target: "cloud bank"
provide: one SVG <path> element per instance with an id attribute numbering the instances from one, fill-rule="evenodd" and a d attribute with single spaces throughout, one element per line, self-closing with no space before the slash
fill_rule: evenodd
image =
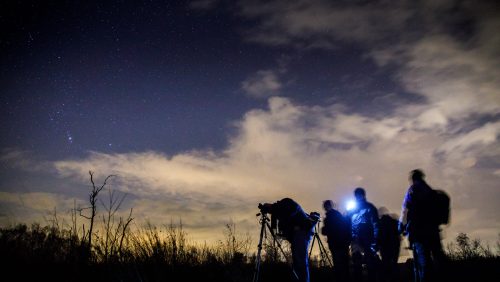
<path id="1" fill-rule="evenodd" d="M 424 128 L 419 120 L 427 108 L 414 109 L 411 104 L 400 109 L 407 114 L 375 119 L 345 112 L 340 105 L 320 106 L 308 106 L 298 105 L 285 98 L 275 97 L 270 99 L 268 109 L 249 111 L 237 125 L 238 133 L 232 137 L 228 148 L 222 152 L 187 152 L 170 157 L 157 152 L 118 154 L 107 154 L 92 152 L 86 159 L 57 161 L 53 164 L 61 176 L 80 179 L 84 182 L 88 181 L 88 169 L 95 171 L 97 177 L 103 178 L 108 174 L 118 174 L 117 189 L 135 196 L 136 200 L 132 204 L 140 217 L 163 221 L 169 218 L 181 218 L 191 228 L 219 228 L 224 221 L 232 220 L 248 229 L 255 228 L 254 213 L 259 202 L 272 202 L 283 197 L 292 197 L 301 202 L 308 211 L 320 211 L 321 200 L 331 199 L 339 203 L 351 196 L 353 189 L 358 186 L 366 187 L 369 200 L 379 206 L 384 206 L 397 213 L 407 185 L 407 173 L 413 168 L 422 168 L 427 172 L 429 183 L 450 193 L 453 200 L 453 228 L 468 225 L 471 216 L 481 218 L 486 225 L 467 231 L 495 237 L 500 226 L 493 216 L 498 198 L 496 192 L 498 162 L 489 167 L 481 165 L 484 159 L 498 159 L 497 137 L 500 131 L 500 122 L 488 123 L 468 132 L 454 135 L 441 126 L 428 126 Z"/>

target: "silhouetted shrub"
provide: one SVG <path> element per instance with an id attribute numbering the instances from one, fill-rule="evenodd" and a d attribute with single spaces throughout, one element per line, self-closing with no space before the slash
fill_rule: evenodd
<path id="1" fill-rule="evenodd" d="M 448 244 L 447 249 L 447 253 L 449 257 L 453 260 L 469 260 L 483 258 L 494 258 L 495 255 L 488 245 L 483 244 L 480 239 L 470 239 L 467 234 L 463 233 L 459 233 L 456 238 L 454 243 Z"/>

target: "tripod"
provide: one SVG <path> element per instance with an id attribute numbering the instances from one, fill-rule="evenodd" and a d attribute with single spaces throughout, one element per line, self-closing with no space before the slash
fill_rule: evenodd
<path id="1" fill-rule="evenodd" d="M 314 243 L 317 241 L 318 242 L 318 246 L 320 253 L 320 260 L 323 266 L 324 265 L 326 260 L 330 266 L 333 267 L 333 263 L 330 258 L 326 249 L 322 242 L 318 233 L 319 220 L 318 223 L 315 225 L 313 239 L 311 245 L 311 247 L 309 253 L 309 258 L 311 258 L 311 255 L 314 247 Z"/>
<path id="2" fill-rule="evenodd" d="M 260 232 L 260 236 L 259 240 L 258 249 L 254 271 L 253 282 L 258 282 L 259 280 L 260 269 L 261 259 L 261 253 L 264 239 L 267 238 L 266 226 L 273 238 L 273 242 L 277 244 L 279 248 L 286 260 L 288 264 L 292 265 L 291 264 L 275 234 L 269 223 L 270 220 L 266 213 L 261 212 L 255 216 L 261 216 L 259 220 L 261 227 Z M 297 281 L 299 280 L 298 276 L 292 266 L 292 272 L 294 276 Z"/>

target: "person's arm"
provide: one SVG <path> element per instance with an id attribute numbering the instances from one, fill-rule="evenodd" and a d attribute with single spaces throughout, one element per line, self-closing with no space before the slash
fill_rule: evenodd
<path id="1" fill-rule="evenodd" d="M 412 199 L 412 187 L 410 187 L 407 191 L 403 200 L 398 226 L 398 229 L 400 233 L 404 233 L 407 224 L 408 218 L 408 206 Z"/>
<path id="2" fill-rule="evenodd" d="M 369 212 L 369 219 L 371 223 L 373 230 L 373 241 L 371 244 L 371 249 L 375 252 L 379 251 L 378 250 L 378 243 L 377 245 L 378 239 L 379 225 L 378 212 L 374 205 L 370 203 Z"/>
<path id="3" fill-rule="evenodd" d="M 378 238 L 379 228 L 379 218 L 377 209 L 372 205 L 371 219 L 373 227 L 374 237 L 376 239 Z"/>

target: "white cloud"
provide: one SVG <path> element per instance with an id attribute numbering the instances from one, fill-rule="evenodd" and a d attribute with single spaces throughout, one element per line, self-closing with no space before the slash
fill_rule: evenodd
<path id="1" fill-rule="evenodd" d="M 252 97 L 259 98 L 264 98 L 272 96 L 278 95 L 282 88 L 282 84 L 278 76 L 274 71 L 270 70 L 260 70 L 255 74 L 243 81 L 241 86 L 243 91 L 248 95 Z"/>
<path id="2" fill-rule="evenodd" d="M 264 44 L 293 46 L 300 47 L 322 46 L 329 49 L 341 42 L 353 42 L 366 49 L 369 55 L 382 66 L 392 63 L 398 67 L 397 78 L 407 91 L 420 95 L 428 101 L 422 106 L 427 107 L 426 111 L 419 110 L 421 114 L 413 122 L 423 129 L 427 128 L 446 127 L 449 123 L 458 119 L 465 119 L 474 114 L 482 114 L 495 115 L 500 113 L 500 58 L 499 47 L 500 37 L 497 32 L 500 22 L 489 3 L 484 1 L 475 2 L 465 1 L 459 4 L 452 1 L 442 1 L 438 4 L 428 1 L 416 5 L 411 1 L 386 1 L 364 2 L 355 1 L 335 2 L 319 0 L 311 1 L 300 0 L 294 1 L 279 1 L 239 1 L 238 14 L 242 17 L 257 20 L 257 24 L 248 31 L 248 39 Z M 461 26 L 450 26 L 453 22 L 462 23 L 466 20 L 474 23 L 474 32 L 469 40 L 460 40 L 452 33 Z"/>
<path id="3" fill-rule="evenodd" d="M 3 226 L 16 224 L 20 222 L 24 222 L 28 223 L 33 222 L 37 222 L 43 224 L 49 224 L 52 219 L 53 221 L 56 214 L 60 224 L 68 224 L 70 221 L 70 212 L 76 202 L 78 208 L 85 206 L 85 203 L 79 200 L 70 198 L 56 193 L 49 193 L 39 191 L 41 192 L 26 192 L 22 193 L 4 192 L 0 192 L 0 224 Z"/>
<path id="4" fill-rule="evenodd" d="M 452 2 L 442 2 L 438 5 L 430 1 L 417 6 L 408 1 L 381 1 L 366 3 L 352 1 L 341 3 L 333 3 L 329 1 L 300 1 L 239 1 L 239 14 L 243 17 L 257 19 L 258 23 L 255 28 L 250 30 L 250 39 L 265 44 L 284 44 L 290 46 L 319 46 L 334 47 L 338 42 L 351 41 L 366 47 L 375 60 L 380 64 L 395 63 L 400 67 L 399 79 L 407 90 L 424 96 L 432 106 L 415 121 L 422 127 L 442 127 L 448 125 L 451 119 L 465 118 L 473 113 L 488 114 L 500 114 L 500 64 L 498 46 L 500 39 L 497 32 L 500 22 L 494 13 L 488 13 L 491 9 L 488 3 L 481 2 L 474 5 L 466 1 L 458 6 Z M 465 44 L 456 40 L 449 32 L 444 17 L 458 22 L 462 19 L 469 19 L 475 22 L 477 29 L 474 43 Z M 421 24 L 415 29 L 415 23 Z"/>
<path id="5" fill-rule="evenodd" d="M 448 153 L 455 152 L 459 151 L 463 153 L 474 146 L 485 147 L 492 144 L 496 143 L 500 134 L 500 121 L 495 123 L 489 123 L 479 128 L 475 129 L 470 132 L 452 137 L 446 142 L 438 148 L 438 151 Z"/>
<path id="6" fill-rule="evenodd" d="M 258 202 L 273 201 L 286 196 L 299 200 L 307 211 L 321 211 L 321 201 L 330 197 L 340 204 L 351 195 L 354 187 L 363 186 L 367 189 L 369 199 L 379 206 L 387 206 L 391 212 L 398 212 L 407 184 L 407 172 L 419 166 L 427 172 L 430 183 L 449 191 L 455 201 L 468 208 L 477 205 L 495 207 L 497 200 L 478 197 L 462 179 L 465 174 L 470 180 L 485 183 L 484 189 L 495 189 L 496 171 L 498 167 L 485 174 L 474 169 L 477 160 L 469 155 L 472 145 L 483 149 L 495 145 L 498 123 L 453 139 L 442 133 L 442 129 L 431 129 L 423 130 L 411 122 L 422 113 L 414 110 L 410 116 L 394 116 L 381 119 L 372 119 L 349 113 L 337 106 L 326 107 L 297 105 L 284 98 L 277 97 L 269 99 L 269 110 L 255 110 L 248 112 L 238 125 L 239 132 L 230 141 L 229 147 L 224 152 L 188 152 L 170 157 L 154 152 L 118 154 L 91 153 L 86 159 L 55 162 L 56 169 L 64 176 L 79 176 L 82 181 L 88 182 L 88 170 L 93 169 L 100 180 L 110 173 L 118 175 L 116 187 L 138 198 L 132 205 L 139 205 L 136 211 L 143 217 L 163 222 L 180 217 L 192 229 L 219 230 L 222 221 L 232 219 L 250 229 L 255 222 L 253 216 Z M 442 150 L 454 152 L 436 160 L 436 154 Z M 500 152 L 492 150 L 490 157 L 498 157 Z M 482 150 L 478 158 L 487 153 Z M 465 162 L 455 162 L 462 157 Z M 462 224 L 457 217 L 457 226 Z M 200 219 L 201 214 L 207 218 Z"/>
<path id="7" fill-rule="evenodd" d="M 500 113 L 500 62 L 498 57 L 490 57 L 481 53 L 479 49 L 467 49 L 446 37 L 435 37 L 422 40 L 407 50 L 405 55 L 407 59 L 402 65 L 400 78 L 406 88 L 427 98 L 429 110 L 423 113 L 419 118 L 424 125 L 434 122 L 445 126 L 449 120 L 456 120 L 465 119 L 474 114 L 489 114 L 494 115 Z"/>
<path id="8" fill-rule="evenodd" d="M 486 156 L 497 159 L 500 154 L 495 148 L 498 123 L 461 135 L 443 134 L 442 129 L 422 129 L 411 122 L 422 113 L 413 109 L 405 116 L 396 115 L 378 119 L 373 119 L 346 112 L 345 108 L 337 105 L 323 107 L 298 105 L 285 98 L 276 97 L 269 99 L 268 110 L 251 110 L 238 124 L 238 133 L 233 136 L 226 150 L 219 152 L 207 152 L 195 151 L 169 156 L 155 152 L 112 154 L 93 152 L 83 159 L 57 161 L 53 165 L 62 177 L 61 188 L 68 194 L 75 192 L 65 179 L 70 178 L 89 185 L 89 170 L 94 171 L 97 185 L 109 174 L 117 174 L 110 187 L 130 195 L 127 207 L 133 207 L 137 225 L 147 220 L 157 224 L 165 224 L 182 219 L 187 231 L 199 239 L 210 234 L 219 234 L 224 223 L 232 220 L 251 233 L 258 229 L 254 216 L 258 202 L 271 202 L 287 196 L 297 199 L 307 211 L 321 211 L 321 201 L 332 198 L 341 208 L 345 200 L 352 196 L 353 189 L 358 186 L 365 186 L 369 200 L 378 206 L 384 206 L 394 213 L 398 212 L 407 184 L 407 172 L 418 167 L 426 170 L 430 184 L 449 191 L 457 210 L 483 207 L 476 212 L 491 226 L 488 214 L 496 209 L 498 198 L 496 194 L 478 194 L 469 187 L 481 182 L 481 191 L 496 191 L 498 180 L 498 166 L 487 169 L 476 168 L 476 163 Z M 29 202 L 29 206 L 52 209 L 54 205 L 67 207 L 73 204 L 69 197 L 55 200 Z M 452 225 L 461 228 L 467 224 L 459 217 L 454 218 Z M 478 219 L 476 228 L 485 228 Z M 435 157 L 441 151 L 446 151 L 445 156 Z M 470 231 L 451 228 L 450 231 Z M 488 238 L 497 234 L 481 235 Z M 87 199 L 80 199 L 81 204 Z"/>

